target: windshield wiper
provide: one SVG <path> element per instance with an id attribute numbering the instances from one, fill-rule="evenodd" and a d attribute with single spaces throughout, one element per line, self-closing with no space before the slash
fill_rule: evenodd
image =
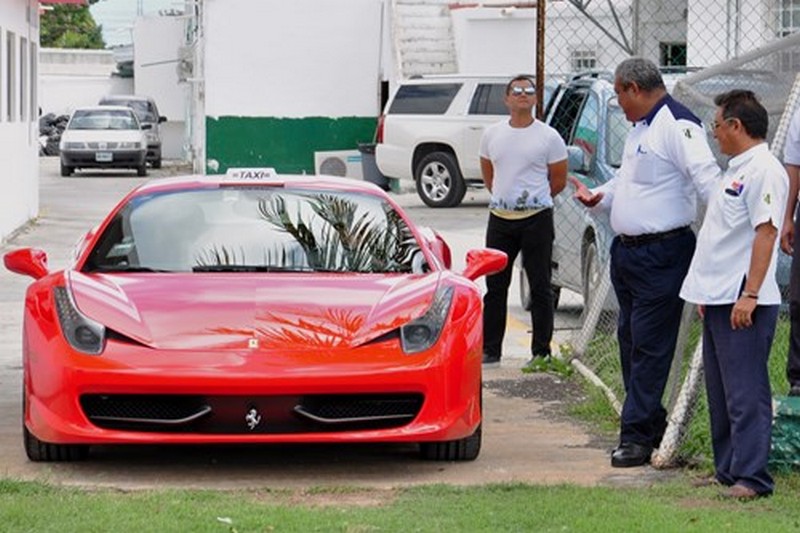
<path id="1" fill-rule="evenodd" d="M 144 266 L 132 265 L 98 265 L 92 270 L 99 272 L 122 272 L 137 273 L 141 272 L 154 273 L 167 273 L 174 272 L 173 270 L 159 269 Z"/>
<path id="2" fill-rule="evenodd" d="M 192 267 L 192 272 L 314 272 L 319 270 L 313 268 L 302 266 L 285 266 L 263 265 L 201 265 Z"/>

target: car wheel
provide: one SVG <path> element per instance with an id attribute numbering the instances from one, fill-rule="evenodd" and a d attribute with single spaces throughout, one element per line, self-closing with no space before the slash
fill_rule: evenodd
<path id="1" fill-rule="evenodd" d="M 415 170 L 415 180 L 417 192 L 422 201 L 430 207 L 455 207 L 460 204 L 466 192 L 466 185 L 462 177 L 454 155 L 446 152 L 434 152 L 422 158 Z"/>
<path id="2" fill-rule="evenodd" d="M 583 257 L 582 280 L 582 290 L 584 301 L 584 313 L 588 312 L 594 302 L 600 281 L 600 275 L 598 266 L 597 247 L 595 241 L 590 241 L 585 248 Z"/>
<path id="3" fill-rule="evenodd" d="M 137 167 L 137 176 L 142 177 L 147 176 L 147 169 L 146 164 L 142 164 L 141 166 Z"/>
<path id="4" fill-rule="evenodd" d="M 68 177 L 72 175 L 74 169 L 71 167 L 62 163 L 61 162 L 60 169 L 60 175 L 63 177 Z"/>
<path id="5" fill-rule="evenodd" d="M 23 442 L 25 451 L 29 460 L 36 462 L 48 462 L 79 461 L 88 458 L 89 446 L 72 444 L 68 445 L 47 443 L 36 438 L 27 428 L 24 423 L 27 395 L 23 391 Z"/>
<path id="6" fill-rule="evenodd" d="M 421 457 L 426 460 L 447 461 L 471 461 L 476 459 L 480 453 L 482 438 L 482 429 L 480 423 L 474 433 L 466 438 L 450 441 L 420 443 L 420 449 Z"/>
<path id="7" fill-rule="evenodd" d="M 161 158 L 159 158 L 152 161 L 151 165 L 153 169 L 160 169 L 162 166 L 162 162 Z"/>

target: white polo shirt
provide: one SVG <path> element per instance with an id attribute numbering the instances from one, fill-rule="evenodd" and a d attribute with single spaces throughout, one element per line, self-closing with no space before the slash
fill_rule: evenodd
<path id="1" fill-rule="evenodd" d="M 662 232 L 692 224 L 696 216 L 696 194 L 699 190 L 705 199 L 709 187 L 720 177 L 720 170 L 708 144 L 706 134 L 698 117 L 667 94 L 654 107 L 648 115 L 634 125 L 626 139 L 621 166 L 615 177 L 592 191 L 604 193 L 602 201 L 595 209 L 610 209 L 611 228 L 618 234 L 637 235 Z"/>
<path id="2" fill-rule="evenodd" d="M 800 106 L 798 106 L 792 116 L 790 123 L 784 148 L 784 163 L 796 166 L 800 166 Z"/>
<path id="3" fill-rule="evenodd" d="M 698 304 L 734 304 L 739 297 L 749 271 L 756 226 L 769 222 L 780 231 L 788 190 L 788 176 L 780 161 L 769 151 L 767 143 L 761 143 L 731 159 L 721 181 L 711 195 L 703 224 L 698 235 L 696 250 L 680 293 L 681 299 Z M 766 276 L 758 294 L 758 304 L 777 305 L 781 303 L 781 297 L 775 276 L 779 242 L 776 238 Z"/>
<path id="4" fill-rule="evenodd" d="M 556 130 L 539 120 L 535 120 L 525 128 L 512 128 L 507 119 L 488 127 L 482 137 L 479 152 L 480 156 L 492 162 L 494 173 L 491 198 L 489 207 L 492 212 L 500 216 L 517 214 L 532 213 L 554 206 L 550 191 L 549 172 L 548 165 L 568 159 L 565 143 Z"/>

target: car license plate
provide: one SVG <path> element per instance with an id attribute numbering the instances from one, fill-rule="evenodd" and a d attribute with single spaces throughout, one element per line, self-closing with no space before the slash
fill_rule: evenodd
<path id="1" fill-rule="evenodd" d="M 113 161 L 113 153 L 109 152 L 97 152 L 95 156 L 97 162 L 109 162 Z"/>

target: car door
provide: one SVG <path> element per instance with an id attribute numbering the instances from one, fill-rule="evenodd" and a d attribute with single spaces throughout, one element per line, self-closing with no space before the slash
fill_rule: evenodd
<path id="1" fill-rule="evenodd" d="M 479 153 L 480 141 L 485 128 L 501 120 L 509 115 L 504 99 L 506 83 L 478 83 L 470 101 L 465 123 L 466 127 L 464 133 L 464 153 L 460 160 L 463 174 L 465 178 L 481 178 L 479 159 Z"/>
<path id="2" fill-rule="evenodd" d="M 583 164 L 580 168 L 569 173 L 582 181 L 587 180 L 589 172 L 594 161 L 593 157 L 596 152 L 598 121 L 598 106 L 596 97 L 592 96 L 587 87 L 573 86 L 565 89 L 548 119 L 549 124 L 557 130 L 567 145 L 578 145 L 584 153 Z M 553 284 L 579 292 L 582 288 L 581 269 L 581 251 L 583 234 L 586 227 L 586 210 L 572 198 L 573 188 L 569 184 L 562 193 L 554 197 L 554 215 L 555 237 L 553 251 Z"/>

